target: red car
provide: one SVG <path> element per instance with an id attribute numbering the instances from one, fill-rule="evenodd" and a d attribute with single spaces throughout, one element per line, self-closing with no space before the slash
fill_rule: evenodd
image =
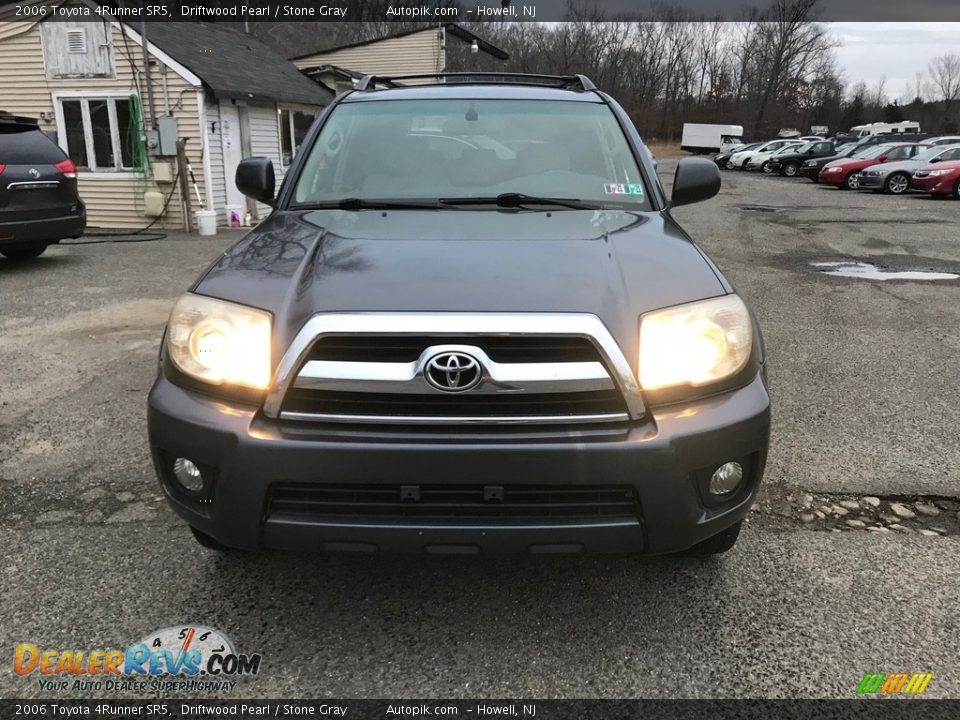
<path id="1" fill-rule="evenodd" d="M 842 189 L 857 189 L 859 185 L 859 174 L 862 169 L 881 163 L 909 159 L 922 149 L 929 146 L 924 143 L 888 143 L 877 145 L 864 153 L 854 157 L 846 158 L 827 163 L 821 170 L 818 177 L 820 183 L 837 186 Z"/>
<path id="2" fill-rule="evenodd" d="M 951 195 L 955 199 L 960 200 L 960 160 L 956 161 L 949 161 L 926 165 L 917 170 L 912 177 L 910 184 L 911 189 L 937 196 L 944 196 Z"/>

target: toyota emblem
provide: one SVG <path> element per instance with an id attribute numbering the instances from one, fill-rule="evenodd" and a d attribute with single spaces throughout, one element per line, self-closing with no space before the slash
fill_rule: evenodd
<path id="1" fill-rule="evenodd" d="M 473 356 L 460 352 L 445 352 L 433 356 L 426 364 L 424 371 L 424 376 L 429 385 L 439 390 L 447 392 L 461 392 L 474 388 L 482 379 L 482 368 L 479 361 Z"/>

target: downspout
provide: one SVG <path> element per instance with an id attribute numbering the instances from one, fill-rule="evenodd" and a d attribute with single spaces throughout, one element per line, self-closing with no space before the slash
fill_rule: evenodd
<path id="1" fill-rule="evenodd" d="M 142 59 L 144 67 L 144 79 L 147 95 L 147 104 L 149 112 L 149 126 L 151 130 L 156 129 L 156 116 L 149 60 L 147 30 L 147 24 L 145 20 L 141 20 L 141 25 L 140 30 L 142 46 Z M 141 0 L 141 5 L 143 16 L 146 17 L 145 0 Z"/>
<path id="2" fill-rule="evenodd" d="M 440 42 L 438 50 L 436 68 L 436 72 L 440 73 L 445 72 L 446 66 L 446 29 L 444 23 L 438 23 L 439 37 Z"/>

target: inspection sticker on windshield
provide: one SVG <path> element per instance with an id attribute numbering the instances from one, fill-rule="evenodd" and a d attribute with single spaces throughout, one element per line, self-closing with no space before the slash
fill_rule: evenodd
<path id="1" fill-rule="evenodd" d="M 641 196 L 644 194 L 642 185 L 638 184 L 605 184 L 604 187 L 605 193 L 609 195 L 630 195 Z"/>

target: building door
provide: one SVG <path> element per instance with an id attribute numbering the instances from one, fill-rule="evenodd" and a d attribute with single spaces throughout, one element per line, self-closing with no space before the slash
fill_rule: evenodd
<path id="1" fill-rule="evenodd" d="M 236 188 L 235 178 L 237 168 L 243 157 L 243 151 L 241 137 L 240 115 L 237 107 L 231 103 L 225 101 L 220 103 L 221 136 L 225 181 L 225 193 L 227 205 L 234 205 L 245 206 L 245 196 Z"/>

